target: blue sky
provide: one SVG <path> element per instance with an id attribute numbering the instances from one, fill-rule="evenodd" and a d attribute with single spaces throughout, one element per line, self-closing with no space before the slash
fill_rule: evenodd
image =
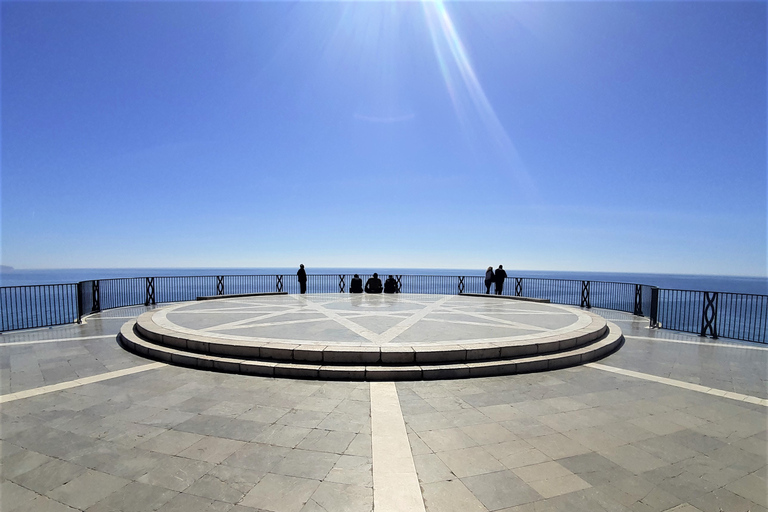
<path id="1" fill-rule="evenodd" d="M 312 267 L 394 267 L 481 268 L 502 262 L 509 269 L 766 275 L 766 2 L 463 2 L 3 2 L 2 7 L 2 264 L 22 268 L 137 267 L 287 267 L 302 262 Z"/>

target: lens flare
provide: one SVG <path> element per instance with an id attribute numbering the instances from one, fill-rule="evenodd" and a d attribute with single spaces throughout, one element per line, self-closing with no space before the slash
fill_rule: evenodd
<path id="1" fill-rule="evenodd" d="M 530 196 L 536 195 L 536 188 L 515 147 L 488 99 L 470 61 L 468 54 L 457 32 L 450 15 L 442 0 L 421 0 L 430 34 L 436 58 L 458 117 L 464 128 L 468 130 L 471 112 L 477 115 L 490 138 L 502 157 L 504 169 L 509 172 L 519 186 Z M 462 99 L 468 97 L 471 103 L 468 107 Z"/>

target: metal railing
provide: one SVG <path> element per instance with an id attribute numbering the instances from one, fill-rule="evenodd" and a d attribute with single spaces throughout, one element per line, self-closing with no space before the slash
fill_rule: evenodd
<path id="1" fill-rule="evenodd" d="M 0 331 L 14 330 L 59 325 L 70 323 L 79 322 L 82 315 L 78 307 L 78 284 L 54 284 L 48 285 L 14 286 L 0 288 Z"/>
<path id="2" fill-rule="evenodd" d="M 768 296 L 748 294 L 665 289 L 658 289 L 658 308 L 656 313 L 657 327 L 693 333 L 714 338 L 723 337 L 763 343 L 768 343 L 766 331 L 768 330 Z"/>
<path id="3" fill-rule="evenodd" d="M 502 295 L 548 299 L 554 303 L 590 308 L 595 307 L 622 311 L 649 318 L 651 326 L 694 333 L 715 338 L 722 337 L 768 344 L 768 295 L 662 289 L 642 284 L 598 281 L 510 277 L 504 284 Z M 242 275 L 143 277 L 95 280 L 69 284 L 0 287 L 0 332 L 81 322 L 82 317 L 102 310 L 120 307 L 194 300 L 199 296 L 276 292 L 299 293 L 299 284 L 294 274 Z M 486 293 L 484 276 L 394 275 L 401 293 L 435 294 Z M 348 293 L 353 274 L 312 274 L 307 276 L 307 293 Z M 365 283 L 371 274 L 359 274 Z M 382 282 L 388 275 L 381 275 Z M 496 291 L 492 284 L 491 293 Z"/>

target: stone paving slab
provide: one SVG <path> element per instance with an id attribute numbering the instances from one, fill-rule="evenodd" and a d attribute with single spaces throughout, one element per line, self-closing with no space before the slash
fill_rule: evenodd
<path id="1" fill-rule="evenodd" d="M 31 396 L 0 405 L 0 509 L 4 511 L 191 511 L 216 510 L 240 512 L 269 511 L 372 510 L 375 495 L 369 383 L 303 381 L 214 373 L 168 366 L 35 395 L 42 387 L 147 364 L 146 360 L 120 349 L 114 339 L 126 316 L 138 316 L 146 308 L 125 308 L 87 319 L 86 324 L 0 335 L 0 394 L 27 390 Z M 446 381 L 398 382 L 396 388 L 408 443 L 426 511 L 592 511 L 758 512 L 767 510 L 768 409 L 762 405 L 583 366 L 543 373 Z M 647 320 L 602 309 L 599 314 L 618 324 L 628 338 L 622 350 L 601 361 L 603 365 L 763 399 L 768 397 L 768 347 L 647 329 Z"/>

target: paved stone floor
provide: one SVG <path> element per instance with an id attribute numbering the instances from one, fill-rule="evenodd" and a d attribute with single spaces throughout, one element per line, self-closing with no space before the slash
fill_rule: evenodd
<path id="1" fill-rule="evenodd" d="M 627 341 L 621 350 L 597 363 L 551 372 L 465 380 L 382 383 L 319 382 L 212 373 L 154 363 L 122 350 L 114 339 L 121 325 L 147 309 L 121 308 L 87 318 L 88 323 L 0 335 L 0 509 L 4 511 L 233 511 L 364 511 L 409 510 L 446 511 L 598 511 L 755 512 L 767 510 L 768 408 L 768 346 L 717 340 L 647 328 L 647 320 L 612 311 L 592 310 L 621 326 Z"/>

